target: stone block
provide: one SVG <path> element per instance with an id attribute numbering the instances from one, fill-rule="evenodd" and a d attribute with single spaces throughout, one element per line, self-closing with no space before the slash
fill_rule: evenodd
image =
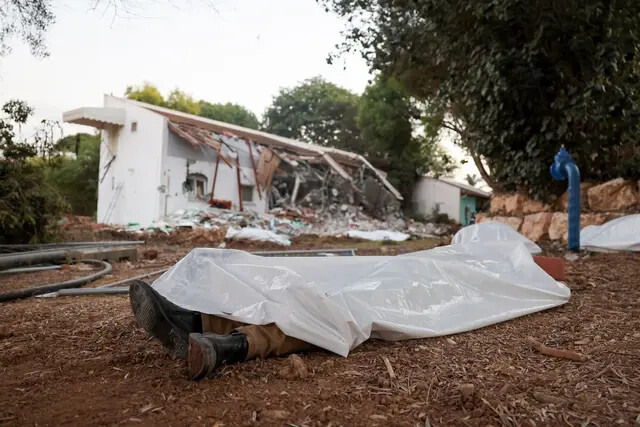
<path id="1" fill-rule="evenodd" d="M 552 209 L 551 205 L 536 200 L 530 199 L 526 199 L 522 205 L 522 214 L 530 214 L 544 212 L 550 212 Z"/>
<path id="2" fill-rule="evenodd" d="M 490 205 L 490 211 L 492 214 L 496 214 L 505 212 L 505 201 L 509 194 L 493 194 L 491 198 Z"/>
<path id="3" fill-rule="evenodd" d="M 490 221 L 491 219 L 491 218 L 488 213 L 482 212 L 478 213 L 477 212 L 475 219 L 476 223 L 480 223 Z"/>
<path id="4" fill-rule="evenodd" d="M 521 225 L 522 225 L 523 219 L 518 217 L 517 217 L 496 216 L 489 219 L 492 221 L 503 223 L 508 225 L 515 229 L 517 231 L 519 230 Z"/>
<path id="5" fill-rule="evenodd" d="M 517 215 L 523 213 L 523 207 L 525 203 L 528 199 L 526 195 L 519 193 L 514 193 L 505 198 L 504 205 L 504 210 L 506 214 L 513 215 Z"/>
<path id="6" fill-rule="evenodd" d="M 612 211 L 624 209 L 640 203 L 640 197 L 638 193 L 638 185 L 636 181 L 630 181 L 619 178 L 593 187 L 588 190 L 588 201 L 590 209 L 598 211 Z"/>
<path id="7" fill-rule="evenodd" d="M 525 216 L 520 232 L 526 237 L 532 241 L 537 242 L 548 235 L 550 226 L 554 215 L 553 213 L 541 212 L 540 213 L 532 214 Z"/>
<path id="8" fill-rule="evenodd" d="M 562 239 L 566 232 L 568 234 L 568 214 L 561 212 L 553 213 L 552 218 L 548 231 L 549 239 L 554 240 Z"/>
<path id="9" fill-rule="evenodd" d="M 568 241 L 568 213 L 557 212 L 553 214 L 548 234 L 551 240 L 556 240 L 561 239 L 564 241 Z M 599 213 L 587 213 L 581 215 L 580 228 L 582 229 L 589 225 L 601 225 L 607 221 L 609 217 L 609 214 Z"/>
<path id="10" fill-rule="evenodd" d="M 594 186 L 594 183 L 584 182 L 580 184 L 580 189 L 581 209 L 586 209 L 589 207 L 588 200 L 588 190 Z M 566 213 L 568 210 L 568 191 L 564 191 L 566 192 L 562 194 L 558 200 L 558 208 Z"/>

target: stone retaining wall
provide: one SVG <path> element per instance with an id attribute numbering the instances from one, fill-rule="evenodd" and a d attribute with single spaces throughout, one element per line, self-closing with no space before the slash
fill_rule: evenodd
<path id="1" fill-rule="evenodd" d="M 544 203 L 530 199 L 526 195 L 518 193 L 496 194 L 492 196 L 490 213 L 478 213 L 475 220 L 479 223 L 490 221 L 496 221 L 508 224 L 531 240 L 536 242 L 544 239 L 559 240 L 567 240 L 568 232 L 568 197 L 567 193 L 549 203 Z M 586 183 L 581 183 L 581 228 L 591 225 L 599 225 L 616 218 L 633 213 L 640 213 L 640 182 L 625 180 L 620 178 L 600 184 Z"/>

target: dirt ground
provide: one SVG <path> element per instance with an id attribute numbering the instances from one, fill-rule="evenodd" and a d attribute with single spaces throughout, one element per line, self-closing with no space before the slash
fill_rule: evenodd
<path id="1" fill-rule="evenodd" d="M 185 361 L 172 359 L 136 325 L 126 296 L 43 298 L 0 304 L 0 425 L 206 425 L 210 426 L 267 425 L 311 426 L 368 425 L 434 426 L 457 425 L 485 426 L 490 425 L 631 425 L 640 421 L 640 254 L 594 254 L 566 264 L 572 297 L 565 306 L 452 337 L 395 342 L 369 341 L 344 358 L 320 351 L 300 356 L 311 374 L 305 379 L 283 379 L 278 372 L 292 362 L 287 358 L 253 361 L 223 369 L 213 378 L 196 383 L 187 381 Z M 359 255 L 394 254 L 430 248 L 443 242 L 419 239 L 394 246 L 344 240 L 300 239 L 293 248 L 326 247 L 357 247 Z M 95 286 L 169 266 L 188 251 L 186 247 L 156 244 L 158 259 L 116 264 L 112 275 L 90 285 Z M 65 279 L 86 272 L 69 270 L 16 276 L 0 276 L 0 291 Z M 537 354 L 525 341 L 530 336 L 552 347 L 574 350 L 586 356 L 584 363 Z M 391 380 L 383 359 L 387 357 L 397 377 Z"/>

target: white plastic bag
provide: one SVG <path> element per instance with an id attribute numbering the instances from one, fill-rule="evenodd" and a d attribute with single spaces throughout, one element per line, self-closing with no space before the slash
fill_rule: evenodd
<path id="1" fill-rule="evenodd" d="M 270 242 L 285 246 L 290 246 L 291 242 L 288 238 L 278 235 L 271 231 L 262 229 L 249 227 L 238 229 L 232 227 L 228 227 L 225 239 L 232 240 L 244 240 L 255 241 Z"/>
<path id="2" fill-rule="evenodd" d="M 640 251 L 640 214 L 636 214 L 615 219 L 599 226 L 594 225 L 588 226 L 581 230 L 580 237 L 581 248 L 593 251 Z"/>
<path id="3" fill-rule="evenodd" d="M 405 233 L 387 230 L 364 231 L 350 230 L 346 233 L 348 237 L 372 241 L 394 241 L 398 242 L 403 241 L 409 239 L 410 235 Z"/>
<path id="4" fill-rule="evenodd" d="M 327 257 L 261 257 L 240 251 L 217 249 L 195 249 L 152 284 L 160 294 L 181 307 L 246 323 L 260 325 L 274 323 L 286 334 L 344 356 L 352 349 L 371 337 L 389 340 L 430 337 L 464 332 L 567 303 L 570 293 L 567 287 L 553 279 L 534 263 L 531 255 L 521 242 L 503 241 L 453 245 L 397 256 Z"/>
<path id="5" fill-rule="evenodd" d="M 536 244 L 515 230 L 509 225 L 498 222 L 484 222 L 482 223 L 470 225 L 459 230 L 454 236 L 452 240 L 452 244 L 463 243 L 506 241 L 522 242 L 529 250 L 533 254 L 537 254 L 542 252 L 541 248 Z"/>

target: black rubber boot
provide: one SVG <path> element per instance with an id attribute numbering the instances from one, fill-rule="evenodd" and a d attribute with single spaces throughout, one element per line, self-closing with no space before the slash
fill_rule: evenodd
<path id="1" fill-rule="evenodd" d="M 202 332 L 202 323 L 200 313 L 181 308 L 169 301 L 158 293 L 148 284 L 138 279 L 131 284 L 129 293 L 132 310 L 138 324 L 149 334 L 160 341 L 172 357 L 186 358 L 188 353 L 188 337 L 190 333 Z"/>
<path id="2" fill-rule="evenodd" d="M 234 332 L 229 335 L 219 335 L 211 333 L 200 334 L 198 333 L 189 334 L 188 366 L 190 380 L 198 380 L 208 376 L 217 368 L 222 365 L 227 365 L 245 361 L 247 356 L 248 348 L 248 343 L 246 335 L 238 332 Z"/>

